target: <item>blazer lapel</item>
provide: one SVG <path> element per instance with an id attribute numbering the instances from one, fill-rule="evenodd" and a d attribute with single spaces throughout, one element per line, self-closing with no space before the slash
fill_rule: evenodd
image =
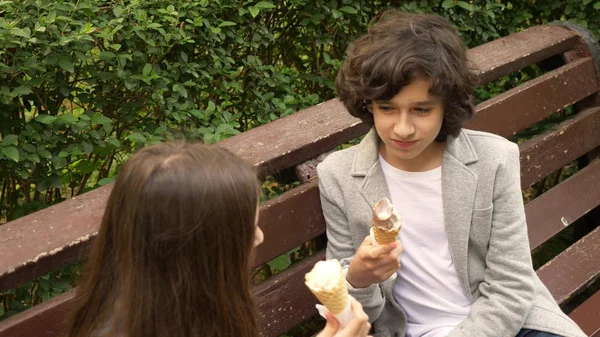
<path id="1" fill-rule="evenodd" d="M 477 186 L 477 176 L 466 165 L 477 161 L 477 156 L 466 134 L 462 131 L 457 138 L 449 137 L 443 159 L 442 170 L 442 192 L 445 223 L 447 236 L 456 271 L 466 293 L 470 298 L 471 294 L 469 287 L 467 264 L 467 256 L 468 240 L 470 232 L 472 214 Z"/>
<path id="2" fill-rule="evenodd" d="M 361 194 L 368 204 L 372 206 L 384 196 L 391 200 L 384 174 L 378 160 L 379 156 L 378 147 L 378 137 L 373 127 L 370 132 L 366 135 L 359 145 L 357 152 L 355 156 L 351 173 L 352 176 L 365 176 L 361 188 Z"/>

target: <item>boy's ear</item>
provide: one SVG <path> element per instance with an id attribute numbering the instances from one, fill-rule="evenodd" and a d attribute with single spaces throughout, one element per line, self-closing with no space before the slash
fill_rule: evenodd
<path id="1" fill-rule="evenodd" d="M 363 102 L 363 106 L 365 110 L 372 114 L 373 112 L 373 106 L 372 101 L 368 101 L 364 100 Z"/>

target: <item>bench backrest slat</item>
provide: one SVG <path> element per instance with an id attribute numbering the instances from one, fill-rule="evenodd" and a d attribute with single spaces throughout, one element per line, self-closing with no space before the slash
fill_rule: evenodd
<path id="1" fill-rule="evenodd" d="M 265 240 L 257 249 L 255 260 L 255 265 L 261 265 L 282 254 L 320 235 L 325 232 L 324 220 L 319 201 L 318 182 L 315 180 L 294 189 L 278 198 L 273 199 L 261 206 L 259 225 L 265 235 Z"/>
<path id="2" fill-rule="evenodd" d="M 566 250 L 537 270 L 537 274 L 550 291 L 555 299 L 559 304 L 563 303 L 578 293 L 586 286 L 592 283 L 600 276 L 599 272 L 600 260 L 600 227 L 597 228 L 575 243 Z"/>
<path id="3" fill-rule="evenodd" d="M 79 257 L 79 253 L 88 245 L 91 238 L 97 232 L 112 185 L 108 185 L 97 189 L 26 216 L 0 226 L 0 288 L 0 292 L 10 289 L 21 283 L 49 272 L 58 267 L 67 261 L 71 261 Z"/>
<path id="4" fill-rule="evenodd" d="M 255 296 L 259 309 L 259 313 L 258 320 L 260 324 L 263 336 L 277 336 L 285 332 L 290 328 L 302 322 L 316 313 L 315 305 L 317 301 L 315 297 L 304 284 L 305 280 L 304 275 L 311 270 L 312 266 L 318 261 L 325 259 L 325 252 L 322 250 L 303 260 L 259 285 L 255 289 Z"/>
<path id="5" fill-rule="evenodd" d="M 73 300 L 75 293 L 73 289 L 38 305 L 18 315 L 10 317 L 0 323 L 0 336 L 7 337 L 63 337 L 66 333 L 68 323 L 66 319 L 71 314 Z"/>
<path id="6" fill-rule="evenodd" d="M 526 188 L 539 181 L 551 173 L 559 169 L 574 160 L 600 146 L 600 108 L 591 108 L 579 113 L 573 118 L 562 123 L 553 131 L 539 135 L 525 142 L 520 145 L 521 153 L 520 164 L 521 162 L 521 182 L 522 188 Z"/>
<path id="7" fill-rule="evenodd" d="M 600 315 L 600 292 L 597 292 L 588 299 L 581 305 L 577 307 L 574 311 L 569 314 L 569 317 L 578 323 L 578 324 L 585 333 L 592 337 L 600 337 L 600 327 L 598 327 L 598 318 Z"/>
<path id="8" fill-rule="evenodd" d="M 542 244 L 569 225 L 573 223 L 585 215 L 591 210 L 600 204 L 600 165 L 600 161 L 596 161 L 583 169 L 573 176 L 567 179 L 527 204 L 525 209 L 526 213 L 528 229 L 528 233 L 531 249 L 535 250 Z M 587 198 L 579 198 L 584 195 Z M 572 201 L 577 199 L 577 203 Z"/>
<path id="9" fill-rule="evenodd" d="M 578 40 L 578 36 L 575 32 L 559 26 L 545 25 L 532 27 L 520 32 L 501 38 L 471 49 L 468 52 L 468 56 L 475 64 L 476 68 L 480 70 L 479 79 L 481 84 L 487 83 L 536 63 L 540 62 L 550 57 L 566 51 L 572 48 Z"/>
<path id="10" fill-rule="evenodd" d="M 509 137 L 546 118 L 552 114 L 585 98 L 598 91 L 598 83 L 595 76 L 594 61 L 590 58 L 584 58 L 558 68 L 488 100 L 477 106 L 477 117 L 465 126 L 472 129 L 483 130 L 504 136 Z"/>

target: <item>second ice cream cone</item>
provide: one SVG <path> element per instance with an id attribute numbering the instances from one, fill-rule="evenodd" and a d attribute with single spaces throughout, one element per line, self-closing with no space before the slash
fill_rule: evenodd
<path id="1" fill-rule="evenodd" d="M 335 315 L 340 314 L 348 305 L 348 292 L 340 263 L 336 260 L 330 260 L 326 261 L 321 261 L 316 264 L 312 271 L 306 274 L 306 284 L 309 289 L 330 312 Z"/>
<path id="2" fill-rule="evenodd" d="M 348 290 L 342 277 L 334 289 L 330 290 L 325 290 L 323 289 L 319 291 L 311 290 L 313 293 L 319 300 L 330 312 L 334 314 L 338 314 L 342 312 L 346 307 L 348 303 Z"/>

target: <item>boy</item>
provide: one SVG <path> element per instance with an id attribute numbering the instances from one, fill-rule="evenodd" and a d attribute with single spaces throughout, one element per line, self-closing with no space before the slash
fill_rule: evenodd
<path id="1" fill-rule="evenodd" d="M 413 15 L 389 10 L 371 25 L 368 32 L 349 47 L 348 56 L 336 80 L 338 95 L 350 113 L 375 126 L 358 145 L 331 155 L 318 167 L 322 206 L 327 225 L 327 258 L 341 259 L 350 293 L 362 303 L 373 324 L 374 336 L 554 336 L 577 337 L 585 335 L 560 309 L 533 270 L 527 236 L 527 230 L 520 186 L 519 150 L 516 145 L 496 135 L 461 129 L 462 123 L 473 116 L 471 97 L 477 83 L 466 58 L 466 48 L 449 22 L 438 15 Z M 372 206 L 384 196 L 391 200 L 403 219 L 403 225 L 396 243 L 374 246 L 369 235 Z"/>

